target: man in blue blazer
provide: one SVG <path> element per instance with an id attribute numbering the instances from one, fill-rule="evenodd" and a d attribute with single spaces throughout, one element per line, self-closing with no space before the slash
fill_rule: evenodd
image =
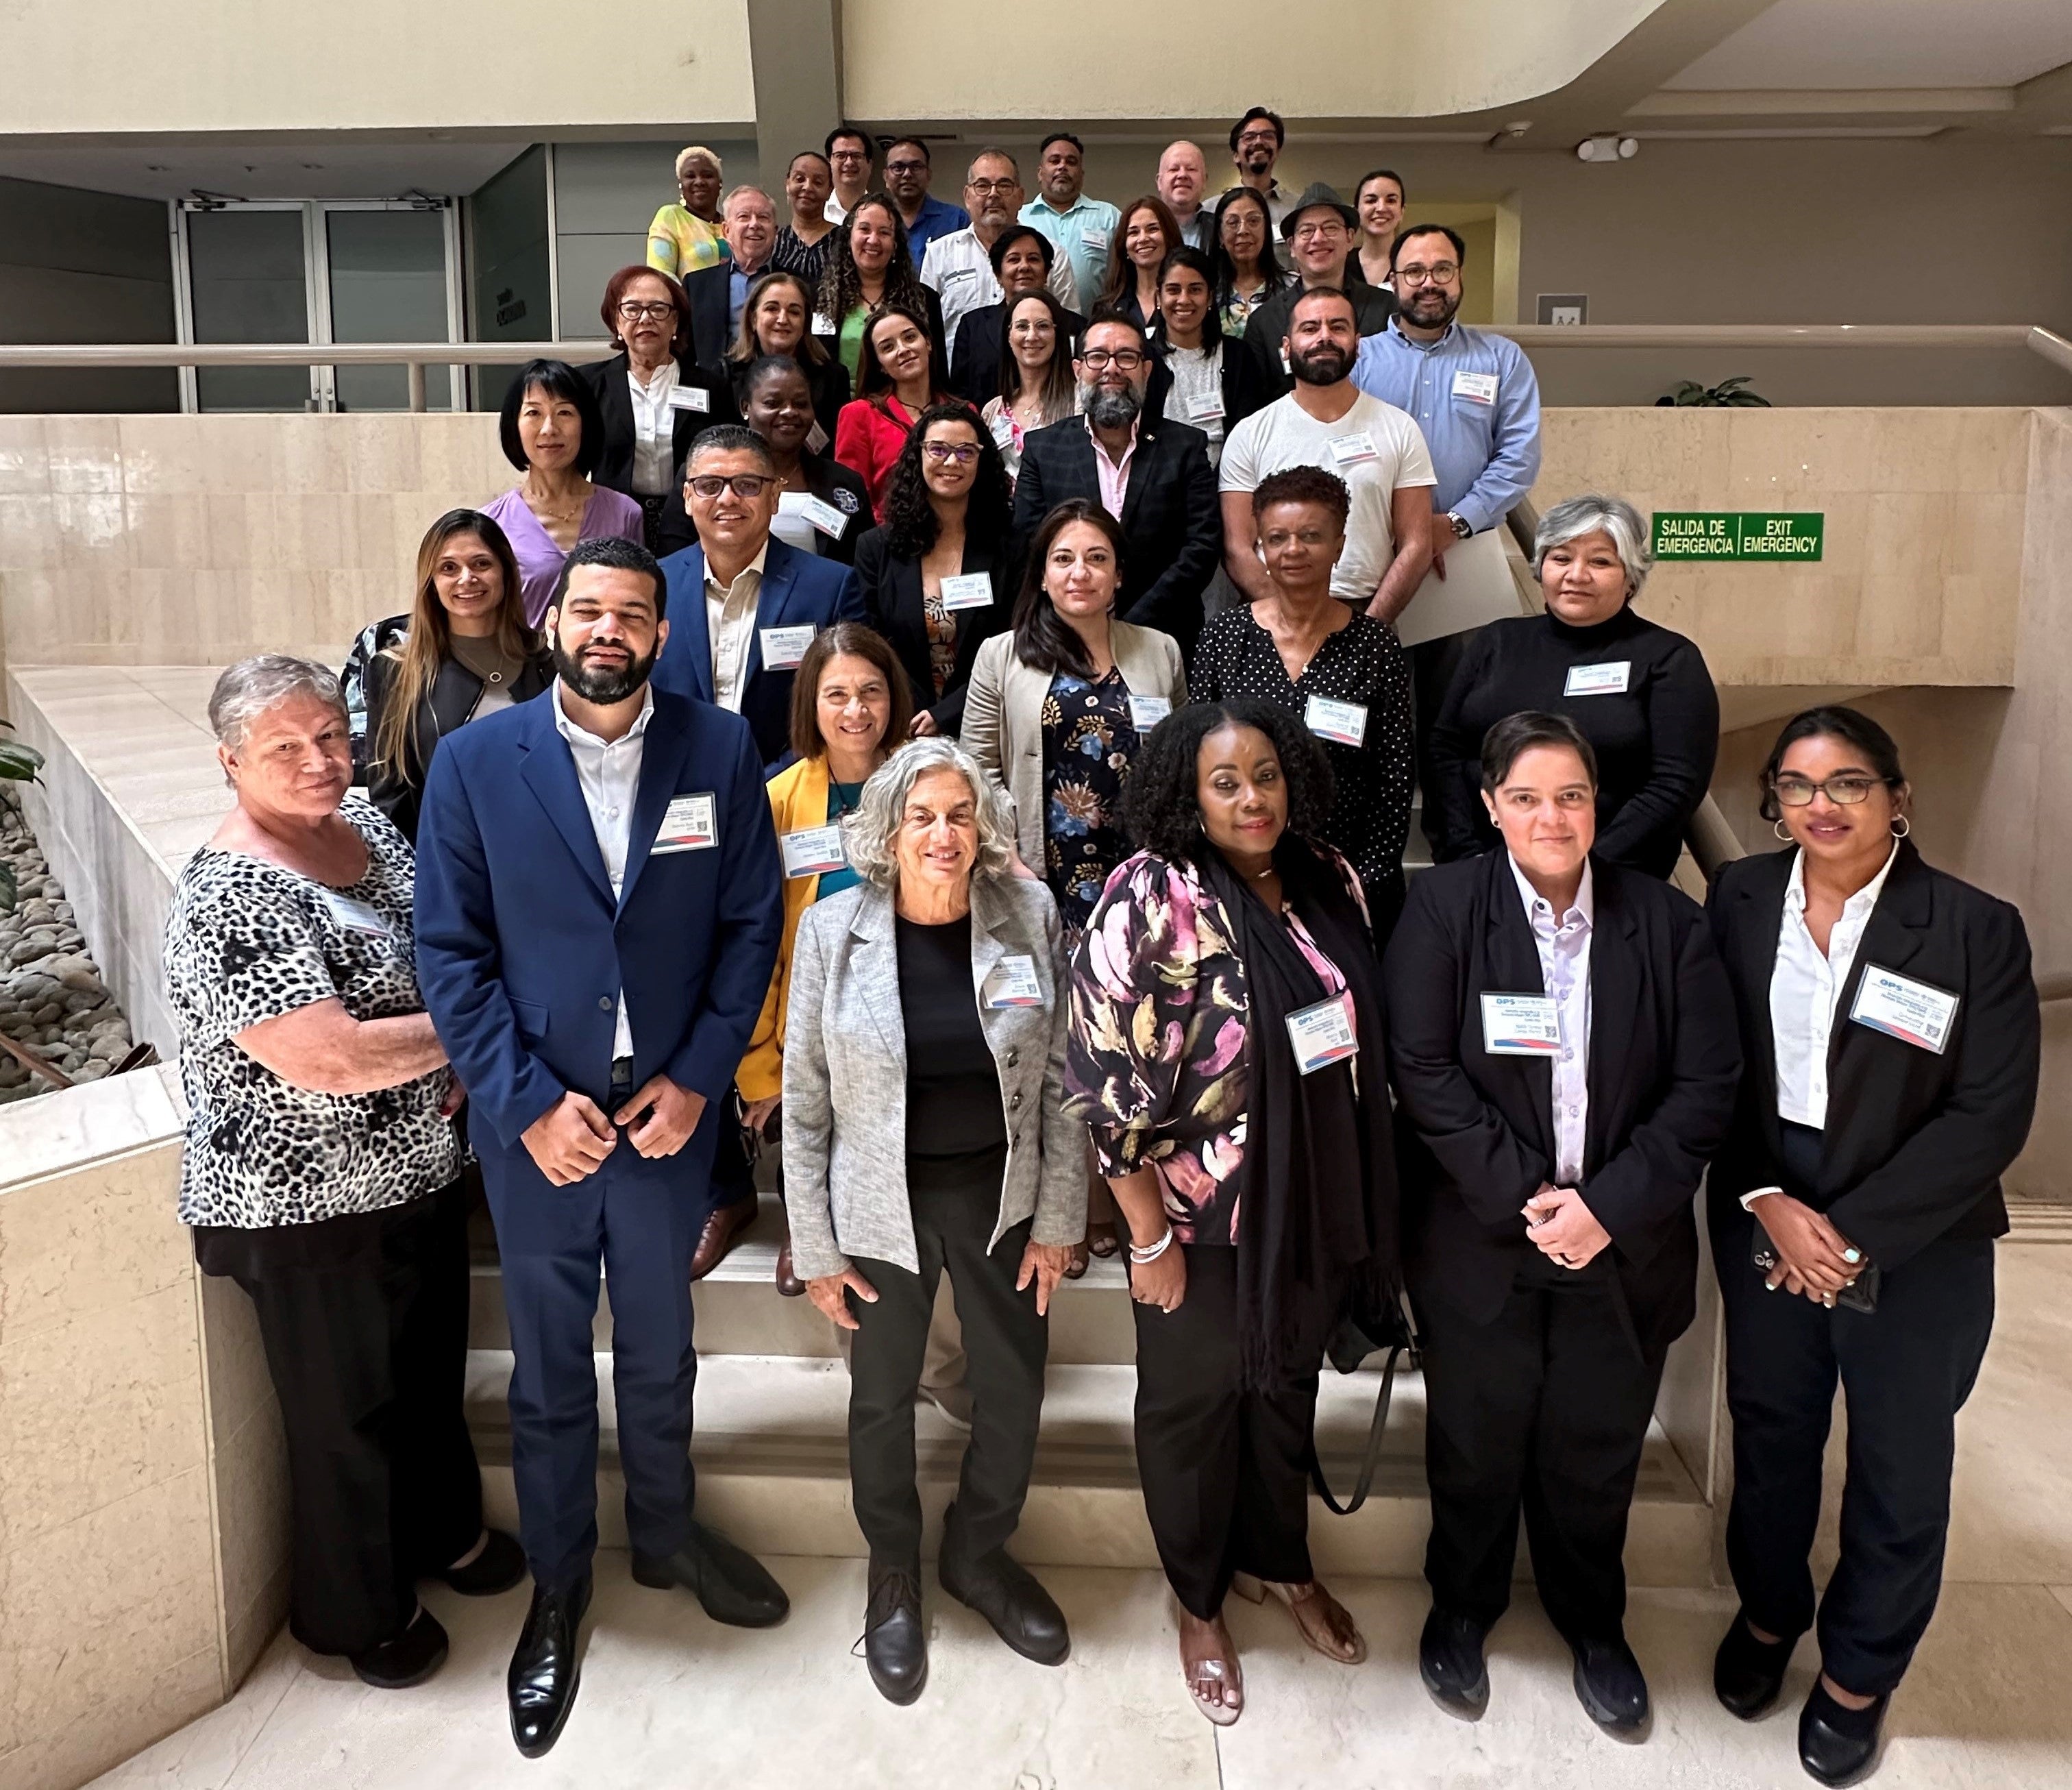
<path id="1" fill-rule="evenodd" d="M 684 467 L 684 503 L 699 541 L 661 561 L 673 626 L 653 674 L 656 688 L 715 703 L 747 720 L 766 767 L 788 755 L 794 670 L 815 632 L 840 620 L 869 620 L 860 582 L 849 566 L 794 549 L 771 533 L 779 494 L 775 467 L 763 438 L 744 427 L 720 426 L 708 430 L 694 442 Z"/>
<path id="2" fill-rule="evenodd" d="M 650 673 L 667 640 L 665 585 L 653 558 L 635 543 L 598 539 L 570 553 L 545 620 L 557 678 L 545 694 L 451 735 L 427 780 L 417 850 L 416 949 L 424 999 L 472 1105 L 472 1132 L 498 1236 L 514 1358 L 509 1402 L 520 1531 L 536 1590 L 508 1675 L 513 1738 L 528 1757 L 552 1747 L 576 1694 L 578 1628 L 590 1598 L 599 1426 L 592 1332 L 602 1267 L 610 1282 L 615 1393 L 634 1577 L 643 1585 L 691 1588 L 714 1619 L 754 1627 L 783 1619 L 785 1595 L 753 1558 L 694 1520 L 689 1446 L 695 1368 L 689 1269 L 709 1204 L 708 1170 L 727 1091 L 768 988 L 781 928 L 781 874 L 758 755 L 742 722 L 707 704 L 650 689 Z"/>

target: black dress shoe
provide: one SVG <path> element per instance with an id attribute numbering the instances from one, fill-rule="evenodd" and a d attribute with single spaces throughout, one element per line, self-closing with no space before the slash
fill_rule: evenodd
<path id="1" fill-rule="evenodd" d="M 1419 1651 L 1420 1676 L 1427 1689 L 1443 1709 L 1466 1720 L 1478 1721 L 1486 1711 L 1490 1689 L 1483 1651 L 1486 1629 L 1470 1619 L 1446 1611 L 1435 1604 L 1428 1615 L 1420 1636 Z"/>
<path id="2" fill-rule="evenodd" d="M 1622 1636 L 1608 1640 L 1570 1641 L 1575 1662 L 1572 1681 L 1577 1697 L 1593 1720 L 1613 1737 L 1628 1740 L 1642 1739 L 1650 1716 L 1650 1697 L 1645 1678 L 1635 1657 Z"/>
<path id="3" fill-rule="evenodd" d="M 512 1731 L 519 1751 L 528 1758 L 541 1756 L 554 1745 L 574 1705 L 579 1681 L 578 1632 L 590 1599 L 592 1582 L 587 1574 L 574 1586 L 558 1591 L 537 1586 L 509 1668 L 507 1684 Z"/>
<path id="4" fill-rule="evenodd" d="M 487 1529 L 482 1551 L 465 1566 L 446 1569 L 434 1575 L 453 1590 L 464 1596 L 483 1597 L 498 1595 L 516 1586 L 526 1577 L 528 1568 L 523 1549 L 516 1539 L 505 1532 Z"/>
<path id="5" fill-rule="evenodd" d="M 672 1556 L 632 1555 L 631 1575 L 642 1586 L 660 1589 L 681 1586 L 694 1592 L 708 1616 L 722 1623 L 745 1627 L 766 1627 L 781 1623 L 789 1612 L 788 1597 L 780 1585 L 750 1553 L 694 1520 L 690 1522 L 684 1546 Z"/>
<path id="6" fill-rule="evenodd" d="M 1716 1693 L 1723 1706 L 1741 1720 L 1755 1721 L 1767 1713 L 1779 1699 L 1795 1642 L 1795 1638 L 1766 1643 L 1758 1640 L 1750 1631 L 1744 1612 L 1738 1612 L 1715 1652 L 1714 1679 Z"/>
<path id="7" fill-rule="evenodd" d="M 939 1560 L 939 1579 L 945 1593 L 983 1615 L 1005 1644 L 1021 1656 L 1045 1665 L 1062 1664 L 1070 1652 L 1070 1635 L 1063 1615 L 1040 1582 L 1002 1548 L 997 1548 L 972 1562 L 960 1566 L 947 1548 Z"/>
<path id="8" fill-rule="evenodd" d="M 1817 1677 L 1799 1721 L 1799 1743 L 1800 1761 L 1807 1773 L 1824 1786 L 1852 1785 L 1870 1774 L 1877 1763 L 1883 1720 L 1890 1697 L 1882 1697 L 1861 1711 L 1847 1709 L 1832 1697 Z"/>
<path id="9" fill-rule="evenodd" d="M 902 1706 L 912 1704 L 920 1694 L 927 1677 L 927 1637 L 922 1613 L 918 1566 L 890 1566 L 874 1559 L 870 1563 L 864 1643 L 867 1666 L 874 1685 L 888 1701 Z"/>
<path id="10" fill-rule="evenodd" d="M 430 1677 L 445 1661 L 448 1651 L 448 1634 L 430 1611 L 420 1607 L 402 1634 L 372 1648 L 349 1656 L 353 1670 L 364 1682 L 379 1689 L 403 1689 L 416 1685 Z"/>

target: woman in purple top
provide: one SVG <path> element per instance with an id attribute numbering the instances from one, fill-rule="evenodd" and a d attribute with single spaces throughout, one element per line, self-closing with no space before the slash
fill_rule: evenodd
<path id="1" fill-rule="evenodd" d="M 504 529 L 517 560 L 527 623 L 540 627 L 568 553 L 581 541 L 610 536 L 641 543 L 644 520 L 635 500 L 592 484 L 589 476 L 603 448 L 603 430 L 592 389 L 570 366 L 559 360 L 535 360 L 524 367 L 505 394 L 500 419 L 501 443 L 508 460 L 525 475 L 518 485 L 481 506 Z"/>

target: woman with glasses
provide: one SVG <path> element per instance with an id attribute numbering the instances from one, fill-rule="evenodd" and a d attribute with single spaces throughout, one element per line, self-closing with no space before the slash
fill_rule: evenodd
<path id="1" fill-rule="evenodd" d="M 1220 330 L 1227 339 L 1242 339 L 1251 314 L 1286 286 L 1290 276 L 1280 263 L 1275 246 L 1275 224 L 1265 199 L 1252 187 L 1240 186 L 1225 191 L 1215 211 L 1216 231 L 1212 249 L 1212 297 Z"/>
<path id="2" fill-rule="evenodd" d="M 727 352 L 724 367 L 739 395 L 740 383 L 750 365 L 767 356 L 787 356 L 797 362 L 808 380 L 815 418 L 806 445 L 812 453 L 824 455 L 830 451 L 841 408 L 852 397 L 851 375 L 834 354 L 826 338 L 814 334 L 811 327 L 816 286 L 796 274 L 780 270 L 765 274 L 750 288 L 736 339 Z"/>
<path id="3" fill-rule="evenodd" d="M 1885 1713 L 1936 1607 L 1949 1519 L 1955 1417 L 1974 1385 L 1992 1326 L 1995 1239 L 2009 1228 L 1999 1178 L 2025 1146 L 2037 1097 L 2041 1031 L 2027 932 L 2016 908 L 1927 864 L 1910 840 L 1910 792 L 1892 737 L 1857 710 L 1823 706 L 1786 722 L 1762 772 L 1762 808 L 1786 849 L 1728 864 L 1712 888 L 1708 911 L 1733 992 L 1745 1067 L 1733 1130 L 1709 1174 L 1712 1261 L 1722 1290 L 1735 1475 L 1725 1550 L 1741 1606 L 1715 1658 L 1715 1691 L 1731 1713 L 1752 1722 L 1778 1702 L 1798 1638 L 1815 1626 L 1821 1669 L 1798 1724 L 1801 1765 L 1823 1784 L 1852 1783 L 1874 1766 Z M 1817 1604 L 1809 1557 L 1820 1518 L 1823 1458 L 1837 1382 L 1847 1410 L 1848 1448 L 1837 1562 Z"/>
<path id="4" fill-rule="evenodd" d="M 812 287 L 817 287 L 836 226 L 825 213 L 832 183 L 832 164 L 824 154 L 808 150 L 794 155 L 787 169 L 784 189 L 791 218 L 778 233 L 771 253 L 771 266 L 800 276 Z"/>
<path id="5" fill-rule="evenodd" d="M 644 545 L 660 552 L 661 516 L 680 483 L 675 474 L 698 433 L 713 424 L 738 421 L 734 398 L 726 382 L 705 372 L 695 361 L 688 298 L 676 280 L 645 267 L 629 266 L 619 270 L 607 283 L 599 314 L 617 353 L 578 369 L 593 386 L 602 426 L 602 446 L 592 475 L 595 484 L 631 497 L 642 508 Z"/>
<path id="6" fill-rule="evenodd" d="M 982 643 L 1009 625 L 1005 590 L 1012 492 L 999 451 L 963 402 L 954 401 L 924 409 L 894 463 L 883 525 L 865 534 L 857 549 L 856 569 L 874 626 L 893 644 L 914 692 L 913 732 L 955 735 L 961 727 L 971 669 Z"/>
<path id="7" fill-rule="evenodd" d="M 882 521 L 893 469 L 919 415 L 935 404 L 962 404 L 942 389 L 938 377 L 939 361 L 927 312 L 907 303 L 892 302 L 873 315 L 864 336 L 857 397 L 845 407 L 837 421 L 834 455 L 865 481 L 876 520 Z"/>
<path id="8" fill-rule="evenodd" d="M 1184 245 L 1185 237 L 1170 207 L 1157 195 L 1145 195 L 1124 205 L 1111 239 L 1109 265 L 1096 311 L 1112 311 L 1129 319 L 1149 335 L 1158 316 L 1160 271 L 1171 254 Z"/>
<path id="9" fill-rule="evenodd" d="M 1666 879 L 1674 872 L 1690 821 L 1708 789 L 1719 741 L 1719 700 L 1700 650 L 1692 640 L 1640 616 L 1633 607 L 1651 569 L 1645 524 L 1630 504 L 1592 494 L 1555 504 L 1540 521 L 1533 558 L 1546 605 L 1542 614 L 1488 623 L 1467 642 L 1433 731 L 1423 779 L 1437 862 L 1449 862 L 1494 849 L 1498 834 L 1480 796 L 1481 743 L 1489 727 L 1505 715 L 1529 710 L 1561 714 L 1572 721 L 1594 750 L 1598 767 L 1597 853 L 1600 857 Z"/>
<path id="10" fill-rule="evenodd" d="M 939 296 L 921 282 L 908 245 L 906 228 L 894 200 L 886 194 L 874 191 L 858 201 L 831 242 L 821 275 L 812 325 L 861 389 L 866 322 L 888 305 L 904 305 L 923 319 L 938 360 L 934 379 L 939 386 L 947 381 L 947 365 L 940 359 L 940 345 L 946 340 Z"/>
<path id="11" fill-rule="evenodd" d="M 1019 469 L 1023 443 L 1029 432 L 1072 416 L 1077 409 L 1077 390 L 1071 368 L 1072 346 L 1076 336 L 1072 315 L 1048 291 L 1026 291 L 1001 307 L 995 362 L 999 369 L 998 389 L 985 402 L 980 418 L 1003 458 L 1011 484 Z M 976 313 L 967 321 L 967 332 L 977 327 Z"/>
<path id="12" fill-rule="evenodd" d="M 951 355 L 951 389 L 975 404 L 983 405 L 1001 393 L 1003 370 L 1013 360 L 1005 337 L 1010 313 L 1025 295 L 1050 290 L 1049 283 L 1059 252 L 1048 237 L 1030 225 L 1017 224 L 1003 230 L 989 252 L 989 260 L 1002 293 L 999 301 L 966 312 Z M 1087 319 L 1079 311 L 1060 305 L 1057 339 L 1066 359 L 1086 327 Z"/>

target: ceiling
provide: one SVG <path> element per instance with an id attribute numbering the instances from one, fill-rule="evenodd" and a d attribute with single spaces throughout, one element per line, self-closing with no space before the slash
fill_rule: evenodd
<path id="1" fill-rule="evenodd" d="M 370 141 L 363 137 L 288 143 L 199 142 L 180 137 L 61 146 L 0 141 L 0 176 L 162 200 L 182 197 L 197 191 L 240 199 L 383 199 L 414 191 L 435 195 L 471 193 L 528 146 L 528 139 L 459 139 L 421 134 Z"/>
<path id="2" fill-rule="evenodd" d="M 2072 61 L 2072 0 L 1779 0 L 1663 84 L 1669 90 L 1778 89 L 1848 90 L 2012 87 Z"/>

